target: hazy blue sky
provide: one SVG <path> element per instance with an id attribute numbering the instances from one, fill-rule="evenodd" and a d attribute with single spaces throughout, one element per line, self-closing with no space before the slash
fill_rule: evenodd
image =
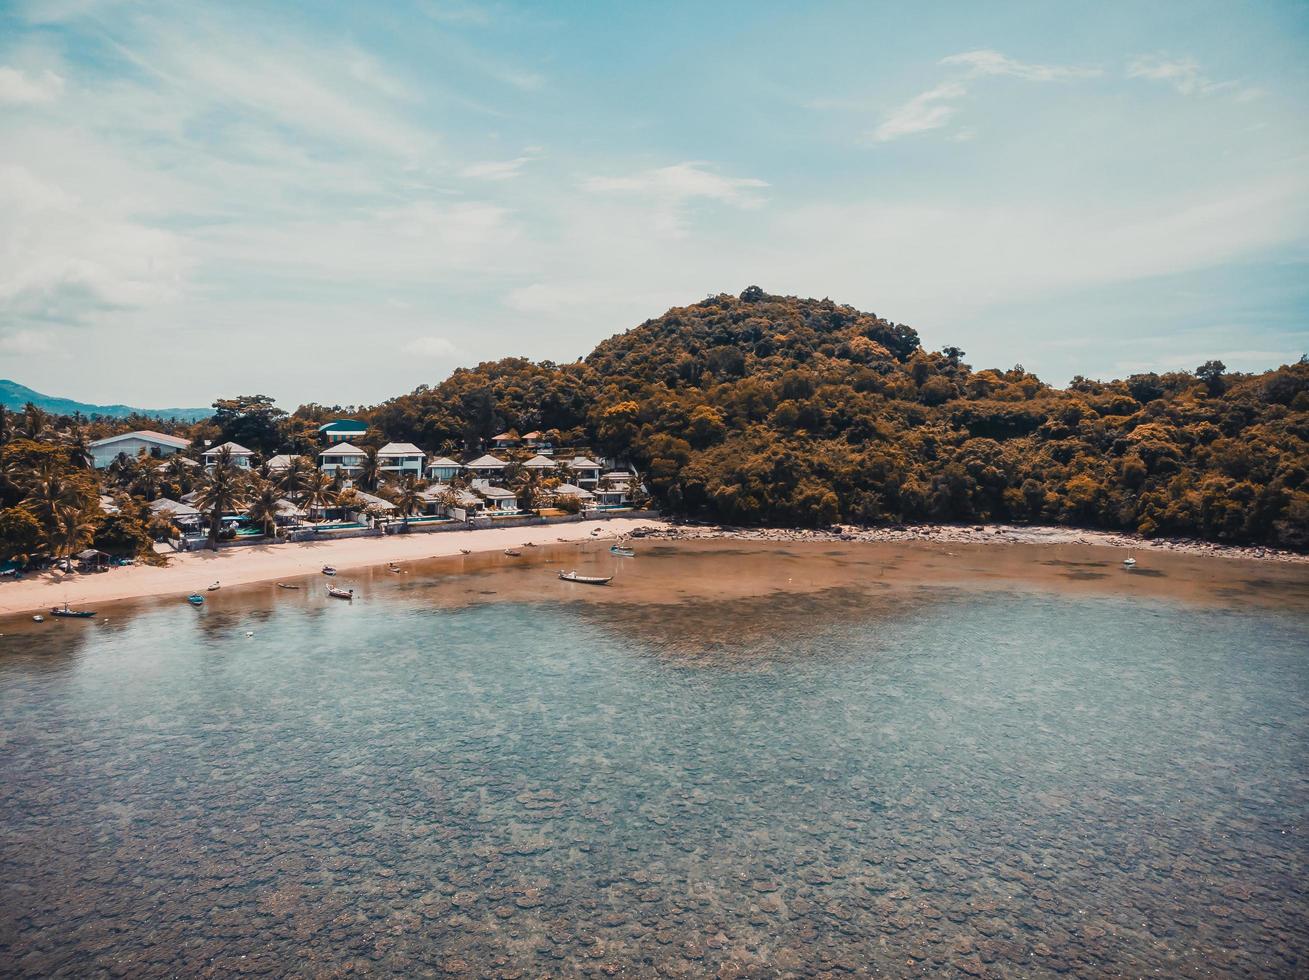
<path id="1" fill-rule="evenodd" d="M 291 5 L 64 0 L 0 5 L 0 374 L 54 394 L 151 406 L 205 404 L 217 396 L 259 390 L 283 401 L 371 402 L 442 378 L 455 366 L 515 353 L 564 360 L 664 309 L 756 283 L 771 292 L 830 297 L 917 327 L 927 346 L 961 345 L 975 366 L 1025 365 L 1050 381 L 1184 367 L 1218 356 L 1235 369 L 1262 369 L 1300 356 L 1309 341 L 1309 3 L 837 3 L 341 3 Z"/>

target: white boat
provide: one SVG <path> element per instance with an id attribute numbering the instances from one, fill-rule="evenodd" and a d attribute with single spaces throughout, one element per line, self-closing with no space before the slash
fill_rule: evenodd
<path id="1" fill-rule="evenodd" d="M 606 585 L 611 581 L 613 576 L 606 577 L 581 575 L 574 570 L 566 572 L 560 570 L 559 577 L 561 580 L 590 585 Z"/>
<path id="2" fill-rule="evenodd" d="M 347 590 L 327 585 L 327 596 L 334 598 L 348 600 L 353 600 L 353 590 Z"/>
<path id="3" fill-rule="evenodd" d="M 636 557 L 636 552 L 632 549 L 615 544 L 608 550 L 615 555 L 625 557 Z"/>
<path id="4" fill-rule="evenodd" d="M 1128 568 L 1135 567 L 1138 561 L 1133 557 L 1129 557 L 1123 561 L 1123 565 Z"/>
<path id="5" fill-rule="evenodd" d="M 504 554 L 511 557 L 520 557 L 522 552 L 514 549 L 505 549 Z"/>
<path id="6" fill-rule="evenodd" d="M 207 587 L 207 591 L 216 591 L 220 589 L 220 582 L 216 581 Z"/>
<path id="7" fill-rule="evenodd" d="M 39 614 L 32 616 L 32 620 L 37 623 L 42 623 L 45 621 L 43 616 Z"/>
<path id="8" fill-rule="evenodd" d="M 326 565 L 321 569 L 323 575 L 331 576 L 335 576 L 337 574 L 337 570 L 334 566 Z"/>

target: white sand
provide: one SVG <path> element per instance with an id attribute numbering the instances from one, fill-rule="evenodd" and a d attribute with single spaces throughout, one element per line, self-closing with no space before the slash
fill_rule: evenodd
<path id="1" fill-rule="evenodd" d="M 71 573 L 52 571 L 26 576 L 23 581 L 0 580 L 0 615 L 47 609 L 67 601 L 75 608 L 93 608 L 98 603 L 124 599 L 202 591 L 214 581 L 230 586 L 312 574 L 329 564 L 343 570 L 369 565 L 456 555 L 464 548 L 474 552 L 500 551 L 530 542 L 537 544 L 555 543 L 558 539 L 579 540 L 595 537 L 623 535 L 638 527 L 661 527 L 660 520 L 616 518 L 572 523 L 355 538 L 340 540 L 233 547 L 171 555 L 167 567 L 133 566 L 97 573 Z"/>

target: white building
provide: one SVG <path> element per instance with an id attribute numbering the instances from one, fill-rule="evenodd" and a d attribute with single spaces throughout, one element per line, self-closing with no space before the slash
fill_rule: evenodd
<path id="1" fill-rule="evenodd" d="M 602 468 L 600 464 L 586 457 L 576 456 L 565 465 L 573 475 L 577 485 L 593 491 L 598 482 Z"/>
<path id="2" fill-rule="evenodd" d="M 228 442 L 205 451 L 202 455 L 206 469 L 216 465 L 219 456 L 226 450 L 230 453 L 232 465 L 238 468 L 251 469 L 253 460 L 253 451 L 232 442 Z"/>
<path id="3" fill-rule="evenodd" d="M 538 454 L 522 464 L 525 469 L 539 471 L 543 474 L 553 473 L 557 468 L 558 462 L 544 455 Z"/>
<path id="4" fill-rule="evenodd" d="M 461 468 L 459 463 L 442 455 L 431 460 L 426 464 L 426 475 L 429 480 L 435 480 L 446 484 L 457 475 Z"/>
<path id="5" fill-rule="evenodd" d="M 398 476 L 409 474 L 417 478 L 422 476 L 424 469 L 425 454 L 416 446 L 410 443 L 402 443 L 392 442 L 382 447 L 378 453 L 381 469 L 385 473 Z"/>
<path id="6" fill-rule="evenodd" d="M 488 454 L 470 462 L 464 467 L 476 478 L 488 481 L 497 481 L 503 477 L 504 470 L 507 465 L 506 462 Z"/>
<path id="7" fill-rule="evenodd" d="M 496 515 L 514 514 L 518 513 L 517 497 L 515 493 L 506 489 L 492 485 L 482 480 L 475 480 L 472 486 L 473 491 L 485 500 L 487 510 Z"/>
<path id="8" fill-rule="evenodd" d="M 190 445 L 188 440 L 151 430 L 140 430 L 93 441 L 87 445 L 96 469 L 107 468 L 118 456 L 135 457 L 142 449 L 151 457 L 160 458 L 167 457 L 185 449 Z"/>
<path id="9" fill-rule="evenodd" d="M 366 455 L 364 451 L 345 441 L 320 452 L 320 468 L 323 472 L 334 474 L 339 471 L 348 476 L 357 475 L 361 470 Z"/>

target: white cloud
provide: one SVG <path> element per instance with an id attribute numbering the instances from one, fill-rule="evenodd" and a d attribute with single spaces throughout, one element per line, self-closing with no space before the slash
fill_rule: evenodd
<path id="1" fill-rule="evenodd" d="M 723 176 L 707 169 L 702 162 L 685 162 L 675 165 L 642 171 L 631 175 L 614 177 L 598 176 L 585 179 L 582 183 L 583 190 L 599 193 L 625 192 L 681 202 L 697 198 L 712 200 L 738 207 L 753 208 L 763 203 L 755 191 L 768 187 L 767 182 L 754 178 L 739 178 Z"/>
<path id="2" fill-rule="evenodd" d="M 524 155 L 511 160 L 501 161 L 484 161 L 467 165 L 459 172 L 460 176 L 465 178 L 496 181 L 513 179 L 521 175 L 522 169 L 535 158 L 531 155 Z"/>
<path id="3" fill-rule="evenodd" d="M 56 349 L 49 331 L 25 330 L 21 330 L 0 337 L 0 352 L 18 356 L 41 355 L 55 353 Z"/>
<path id="4" fill-rule="evenodd" d="M 24 106 L 46 104 L 55 101 L 61 94 L 65 85 L 63 77 L 49 70 L 44 70 L 37 74 L 28 74 L 20 69 L 8 66 L 0 66 L 0 105 Z"/>
<path id="5" fill-rule="evenodd" d="M 965 68 L 973 77 L 998 76 L 1008 76 L 1030 81 L 1058 81 L 1091 78 L 1102 74 L 1101 70 L 1095 68 L 1034 64 L 1017 61 L 991 49 L 982 49 L 949 56 L 941 60 L 940 64 Z"/>
<path id="6" fill-rule="evenodd" d="M 1140 56 L 1130 63 L 1127 69 L 1127 77 L 1144 79 L 1169 85 L 1182 95 L 1208 95 L 1225 91 L 1233 92 L 1238 101 L 1248 101 L 1262 94 L 1258 89 L 1244 87 L 1234 81 L 1215 81 L 1205 76 L 1196 60 L 1189 58 L 1173 58 L 1160 54 Z"/>
<path id="7" fill-rule="evenodd" d="M 873 138 L 880 142 L 892 141 L 906 136 L 928 131 L 945 126 L 959 110 L 955 102 L 967 95 L 967 89 L 959 83 L 948 82 L 922 93 L 891 112 L 874 131 Z"/>
<path id="8" fill-rule="evenodd" d="M 437 358 L 453 358 L 459 354 L 459 348 L 447 338 L 438 336 L 424 336 L 415 338 L 404 345 L 405 352 L 422 357 Z"/>

